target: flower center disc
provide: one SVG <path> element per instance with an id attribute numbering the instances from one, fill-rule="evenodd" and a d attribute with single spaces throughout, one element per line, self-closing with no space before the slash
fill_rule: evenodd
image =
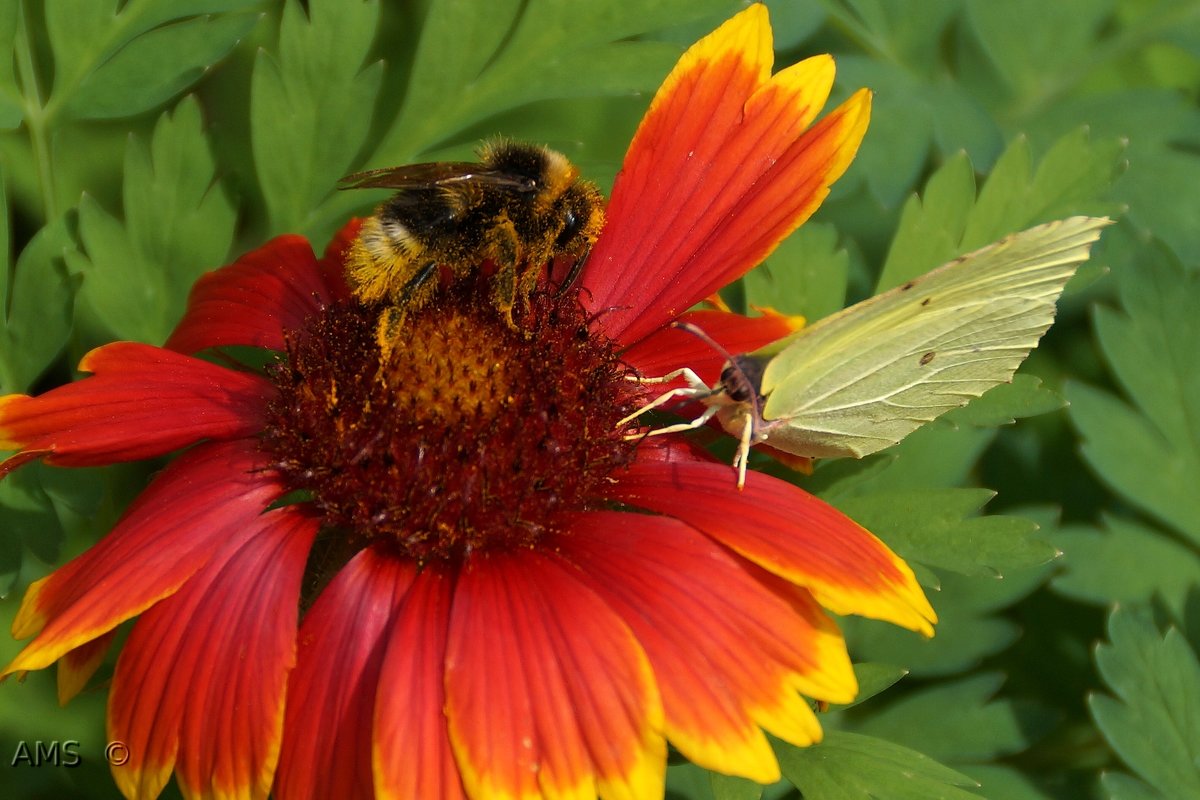
<path id="1" fill-rule="evenodd" d="M 514 331 L 489 302 L 489 285 L 482 276 L 443 290 L 437 301 L 408 315 L 390 353 L 385 358 L 375 340 L 380 310 L 349 303 L 332 306 L 288 338 L 288 360 L 274 371 L 280 395 L 273 403 L 263 444 L 290 486 L 310 493 L 328 525 L 373 540 L 386 536 L 412 557 L 452 559 L 479 548 L 528 546 L 553 527 L 558 514 L 596 504 L 598 483 L 631 459 L 635 443 L 624 441 L 615 424 L 633 410 L 634 396 L 612 343 L 592 330 L 573 293 L 534 292 L 527 308 L 514 308 Z"/>

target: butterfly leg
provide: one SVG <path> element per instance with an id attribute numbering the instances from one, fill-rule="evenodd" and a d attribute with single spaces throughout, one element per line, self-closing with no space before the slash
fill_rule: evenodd
<path id="1" fill-rule="evenodd" d="M 672 389 L 660 395 L 617 423 L 617 427 L 621 428 L 638 417 L 677 398 L 697 398 L 709 395 L 712 391 L 691 368 L 681 368 L 659 377 L 647 378 L 629 375 L 628 380 L 645 385 L 668 383 L 682 377 L 688 384 L 687 388 L 678 388 Z"/>
<path id="2" fill-rule="evenodd" d="M 744 489 L 748 459 L 754 431 L 754 417 L 750 414 L 744 414 L 738 448 L 734 458 L 733 465 L 738 474 L 737 487 L 740 492 Z"/>
<path id="3" fill-rule="evenodd" d="M 700 428 L 718 412 L 720 406 L 709 406 L 700 416 L 686 423 L 679 423 L 661 428 L 651 430 L 644 434 L 629 434 L 625 438 L 630 440 L 642 438 L 644 436 L 651 436 L 682 432 Z"/>

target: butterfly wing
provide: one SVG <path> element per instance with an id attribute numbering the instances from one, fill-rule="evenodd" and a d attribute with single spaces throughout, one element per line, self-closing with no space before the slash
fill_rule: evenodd
<path id="1" fill-rule="evenodd" d="M 923 424 L 1008 380 L 1053 322 L 1056 301 L 1103 228 L 1112 222 L 1106 218 L 1077 217 L 1029 229 L 962 257 L 905 284 L 842 311 L 750 355 L 768 360 L 761 387 L 770 446 L 795 454 L 809 457 L 864 456 L 896 443 Z"/>

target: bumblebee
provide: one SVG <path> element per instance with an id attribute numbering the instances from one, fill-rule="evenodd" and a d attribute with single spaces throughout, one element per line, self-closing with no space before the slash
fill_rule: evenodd
<path id="1" fill-rule="evenodd" d="M 381 344 L 391 342 L 405 315 L 431 301 L 447 275 L 452 280 L 493 264 L 492 302 L 512 327 L 512 308 L 532 292 L 543 270 L 563 256 L 572 259 L 563 289 L 574 281 L 603 225 L 602 195 L 593 184 L 579 179 L 578 170 L 564 155 L 545 147 L 506 141 L 492 141 L 481 146 L 478 163 L 458 162 L 425 163 L 358 173 L 343 179 L 339 188 L 390 188 L 398 191 L 365 220 L 347 258 L 347 276 L 356 298 L 365 303 L 388 303 L 378 331 Z"/>

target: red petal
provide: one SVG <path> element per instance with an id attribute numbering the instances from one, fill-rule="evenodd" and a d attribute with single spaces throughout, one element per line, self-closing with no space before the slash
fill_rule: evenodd
<path id="1" fill-rule="evenodd" d="M 266 471 L 254 441 L 242 441 L 200 445 L 172 462 L 132 504 L 111 533 L 86 552 L 48 576 L 31 585 L 12 626 L 16 639 L 38 634 L 2 673 L 42 668 L 172 594 L 207 561 L 220 543 L 283 512 L 262 513 L 283 491 L 271 473 Z"/>
<path id="2" fill-rule="evenodd" d="M 299 235 L 279 236 L 261 247 L 244 255 L 233 264 L 203 275 L 192 288 L 185 314 L 165 345 L 168 349 L 193 354 L 208 348 L 233 345 L 257 346 L 277 350 L 284 349 L 283 330 L 299 328 L 305 320 L 335 300 L 348 296 L 339 255 L 345 247 L 345 235 L 343 231 L 331 244 L 325 258 L 318 262 L 307 240 Z M 358 226 L 346 226 L 355 232 Z"/>
<path id="3" fill-rule="evenodd" d="M 276 787 L 278 799 L 373 798 L 371 765 L 372 717 L 380 690 L 380 671 L 390 637 L 391 621 L 417 573 L 412 564 L 368 548 L 354 557 L 331 581 L 306 615 L 298 639 L 297 667 L 290 680 L 283 744 Z M 407 699 L 410 689 L 404 686 L 385 686 L 381 689 Z"/>
<path id="4" fill-rule="evenodd" d="M 445 714 L 445 650 L 454 582 L 452 576 L 429 564 L 421 571 L 407 596 L 390 632 L 375 711 L 374 752 L 376 796 L 381 800 L 389 798 L 453 800 L 466 797 L 450 745 Z"/>
<path id="5" fill-rule="evenodd" d="M 771 40 L 765 5 L 755 3 L 688 50 L 659 90 L 635 136 L 613 189 L 607 223 L 581 278 L 590 307 L 602 312 L 599 323 L 611 337 L 632 344 L 753 266 L 812 213 L 852 158 L 866 128 L 870 96 L 858 95 L 813 130 L 803 133 L 827 99 L 833 78 L 833 60 L 826 56 L 813 57 L 770 76 Z"/>
<path id="6" fill-rule="evenodd" d="M 857 614 L 886 620 L 931 636 L 936 616 L 907 565 L 872 534 L 826 503 L 788 483 L 759 473 L 748 473 L 745 491 L 737 491 L 733 471 L 725 465 L 678 460 L 670 462 L 634 463 L 609 490 L 610 496 L 635 506 L 675 517 L 701 530 L 767 570 L 809 590 L 822 605 L 839 614 Z"/>
<path id="7" fill-rule="evenodd" d="M 446 658 L 447 713 L 451 739 L 468 793 L 475 798 L 593 797 L 662 797 L 666 747 L 661 735 L 661 710 L 657 690 L 646 657 L 627 627 L 568 567 L 533 550 L 509 555 L 473 554 L 456 586 Z"/>
<path id="8" fill-rule="evenodd" d="M 641 514 L 598 512 L 573 518 L 568 534 L 557 540 L 564 554 L 577 564 L 591 586 L 626 620 L 647 652 L 662 692 L 668 737 L 690 760 L 702 766 L 768 783 L 779 779 L 777 764 L 760 725 L 799 746 L 819 740 L 821 730 L 811 710 L 798 693 L 847 703 L 856 693 L 856 684 L 841 635 L 812 599 L 789 603 L 755 577 L 762 572 L 678 520 Z"/>
<path id="9" fill-rule="evenodd" d="M 80 369 L 95 374 L 38 396 L 10 395 L 0 398 L 0 448 L 44 452 L 46 463 L 68 466 L 102 465 L 158 456 L 205 439 L 230 439 L 252 435 L 262 430 L 265 408 L 275 389 L 263 378 L 148 345 L 121 342 L 94 349 L 81 360 Z M 18 456 L 12 464 L 0 465 L 0 475 L 25 460 Z"/>
<path id="10" fill-rule="evenodd" d="M 622 353 L 622 360 L 634 366 L 643 377 L 657 377 L 682 367 L 690 367 L 709 385 L 717 381 L 726 357 L 695 335 L 675 328 L 663 328 L 649 335 Z M 800 327 L 800 318 L 776 314 L 751 317 L 720 311 L 700 310 L 684 313 L 679 320 L 694 324 L 723 346 L 730 355 L 737 355 L 751 351 L 789 335 Z"/>
<path id="11" fill-rule="evenodd" d="M 118 660 L 109 701 L 108 738 L 126 743 L 130 760 L 112 768 L 116 782 L 127 797 L 155 797 L 174 768 L 185 796 L 267 798 L 272 783 L 282 734 L 287 676 L 294 664 L 300 581 L 317 524 L 314 519 L 282 509 L 265 513 L 224 538 L 218 551 L 177 593 L 148 610 L 135 624 Z"/>

